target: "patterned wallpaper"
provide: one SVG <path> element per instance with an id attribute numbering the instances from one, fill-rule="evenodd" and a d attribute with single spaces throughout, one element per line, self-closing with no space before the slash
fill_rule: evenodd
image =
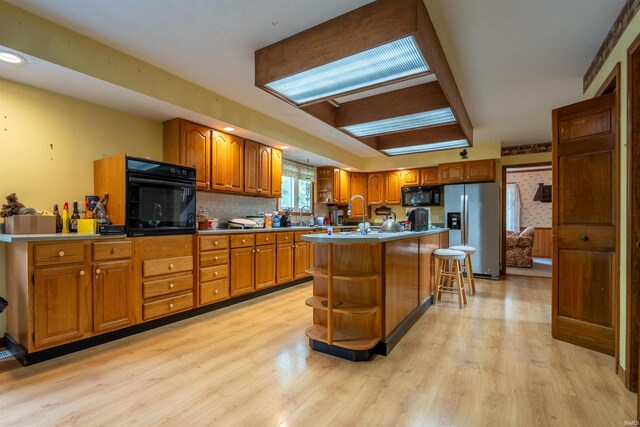
<path id="1" fill-rule="evenodd" d="M 535 171 L 529 172 L 507 173 L 507 183 L 517 183 L 520 191 L 521 209 L 520 226 L 525 227 L 531 226 L 538 227 L 552 227 L 552 203 L 545 203 L 533 201 L 539 183 L 543 183 L 550 186 L 552 182 L 552 173 L 550 169 L 546 171 Z"/>

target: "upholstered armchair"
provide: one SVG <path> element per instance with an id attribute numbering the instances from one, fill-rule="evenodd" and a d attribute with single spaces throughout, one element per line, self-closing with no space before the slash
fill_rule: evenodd
<path id="1" fill-rule="evenodd" d="M 520 233 L 512 232 L 507 232 L 506 241 L 506 257 L 507 266 L 512 267 L 524 267 L 531 268 L 533 263 L 532 252 L 533 248 L 535 228 L 533 227 L 528 227 Z"/>

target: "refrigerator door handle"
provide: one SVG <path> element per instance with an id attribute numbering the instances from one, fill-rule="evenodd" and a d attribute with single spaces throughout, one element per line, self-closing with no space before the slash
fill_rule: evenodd
<path id="1" fill-rule="evenodd" d="M 468 219 L 469 221 L 469 216 L 468 207 L 469 209 L 468 195 L 465 194 L 463 197 L 464 197 L 464 245 L 468 245 L 469 232 L 468 227 L 469 229 Z"/>
<path id="2" fill-rule="evenodd" d="M 461 214 L 460 221 L 460 236 L 461 244 L 465 246 L 465 197 L 466 197 L 463 193 L 460 197 L 461 201 L 460 216 Z"/>

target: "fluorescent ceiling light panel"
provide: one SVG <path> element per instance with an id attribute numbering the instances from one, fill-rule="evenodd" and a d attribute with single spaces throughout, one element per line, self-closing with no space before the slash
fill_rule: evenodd
<path id="1" fill-rule="evenodd" d="M 298 104 L 302 104 L 367 87 L 428 72 L 429 68 L 411 35 L 318 67 L 274 81 L 265 85 L 272 90 L 283 95 Z"/>
<path id="2" fill-rule="evenodd" d="M 452 123 L 456 121 L 450 108 L 446 107 L 441 109 L 418 113 L 354 125 L 343 127 L 342 129 L 357 137 L 363 137 L 419 128 L 447 123 Z"/>
<path id="3" fill-rule="evenodd" d="M 464 140 L 458 140 L 435 143 L 412 146 L 387 149 L 380 150 L 389 155 L 398 155 L 409 154 L 432 151 L 447 149 L 467 147 L 469 146 L 468 141 L 463 139 Z"/>

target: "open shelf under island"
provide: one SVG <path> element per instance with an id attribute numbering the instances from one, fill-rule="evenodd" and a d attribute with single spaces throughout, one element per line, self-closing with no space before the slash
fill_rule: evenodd
<path id="1" fill-rule="evenodd" d="M 448 229 L 439 228 L 420 232 L 403 232 L 391 233 L 375 232 L 365 235 L 354 232 L 335 235 L 304 235 L 301 240 L 314 243 L 313 267 L 307 271 L 313 278 L 313 296 L 304 302 L 313 309 L 313 324 L 306 331 L 312 349 L 355 361 L 369 360 L 375 354 L 387 355 L 431 304 L 435 272 L 432 254 L 436 249 L 448 247 Z"/>

